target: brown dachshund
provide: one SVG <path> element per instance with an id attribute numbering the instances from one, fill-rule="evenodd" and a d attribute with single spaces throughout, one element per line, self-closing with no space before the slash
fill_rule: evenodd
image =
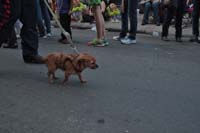
<path id="1" fill-rule="evenodd" d="M 84 69 L 89 68 L 94 69 L 98 68 L 98 65 L 96 63 L 96 59 L 92 56 L 88 54 L 84 53 L 80 54 L 72 54 L 56 53 L 52 53 L 43 59 L 44 62 L 47 66 L 48 70 L 48 74 L 49 82 L 52 83 L 56 79 L 55 75 L 55 71 L 58 69 L 60 69 L 64 71 L 65 73 L 65 78 L 63 82 L 64 83 L 66 83 L 68 80 L 70 76 L 70 75 L 74 74 L 78 75 L 79 78 L 81 83 L 85 83 L 87 82 L 83 80 L 81 73 Z"/>

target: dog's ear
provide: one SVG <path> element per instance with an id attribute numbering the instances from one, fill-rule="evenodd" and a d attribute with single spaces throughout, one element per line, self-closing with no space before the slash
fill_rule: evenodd
<path id="1" fill-rule="evenodd" d="M 83 70 L 85 67 L 85 62 L 87 61 L 87 57 L 86 59 L 85 54 L 80 54 L 75 60 L 73 63 L 75 67 L 79 70 Z"/>
<path id="2" fill-rule="evenodd" d="M 85 60 L 84 59 L 80 59 L 77 63 L 77 67 L 79 70 L 83 70 L 85 67 Z"/>

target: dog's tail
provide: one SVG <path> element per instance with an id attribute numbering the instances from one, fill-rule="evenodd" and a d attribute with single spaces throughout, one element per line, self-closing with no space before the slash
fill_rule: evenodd
<path id="1" fill-rule="evenodd" d="M 45 63 L 49 60 L 48 59 L 47 57 L 42 57 L 42 63 L 45 64 L 47 64 Z"/>

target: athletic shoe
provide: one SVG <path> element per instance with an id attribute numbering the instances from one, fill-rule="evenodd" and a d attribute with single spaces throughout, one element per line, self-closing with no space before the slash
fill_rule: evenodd
<path id="1" fill-rule="evenodd" d="M 200 43 L 200 41 L 198 37 L 199 36 L 192 36 L 192 39 L 191 37 L 190 42 L 195 42 Z"/>
<path id="2" fill-rule="evenodd" d="M 17 49 L 18 47 L 18 45 L 16 44 L 11 44 L 13 45 L 8 45 L 2 47 L 4 48 Z"/>
<path id="3" fill-rule="evenodd" d="M 120 36 L 113 36 L 113 40 L 120 41 Z"/>
<path id="4" fill-rule="evenodd" d="M 102 47 L 108 46 L 109 44 L 105 39 L 103 40 L 93 39 L 92 41 L 88 43 L 89 46 Z"/>
<path id="5" fill-rule="evenodd" d="M 51 37 L 53 35 L 51 33 L 47 33 L 47 37 Z"/>
<path id="6" fill-rule="evenodd" d="M 165 41 L 170 41 L 167 37 L 163 36 L 165 37 L 162 37 L 162 40 Z"/>
<path id="7" fill-rule="evenodd" d="M 121 43 L 125 45 L 129 45 L 136 44 L 136 39 L 126 38 L 122 39 L 121 38 Z"/>

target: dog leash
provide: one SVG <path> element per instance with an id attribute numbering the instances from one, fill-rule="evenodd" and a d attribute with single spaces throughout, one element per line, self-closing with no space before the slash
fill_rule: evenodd
<path id="1" fill-rule="evenodd" d="M 59 27 L 61 31 L 67 39 L 69 41 L 71 49 L 76 53 L 79 54 L 79 52 L 76 46 L 73 42 L 71 38 L 69 33 L 65 31 L 65 30 L 60 23 L 56 15 L 51 8 L 48 3 L 47 0 L 44 0 L 45 3 L 51 14 L 58 25 L 58 27 Z"/>

